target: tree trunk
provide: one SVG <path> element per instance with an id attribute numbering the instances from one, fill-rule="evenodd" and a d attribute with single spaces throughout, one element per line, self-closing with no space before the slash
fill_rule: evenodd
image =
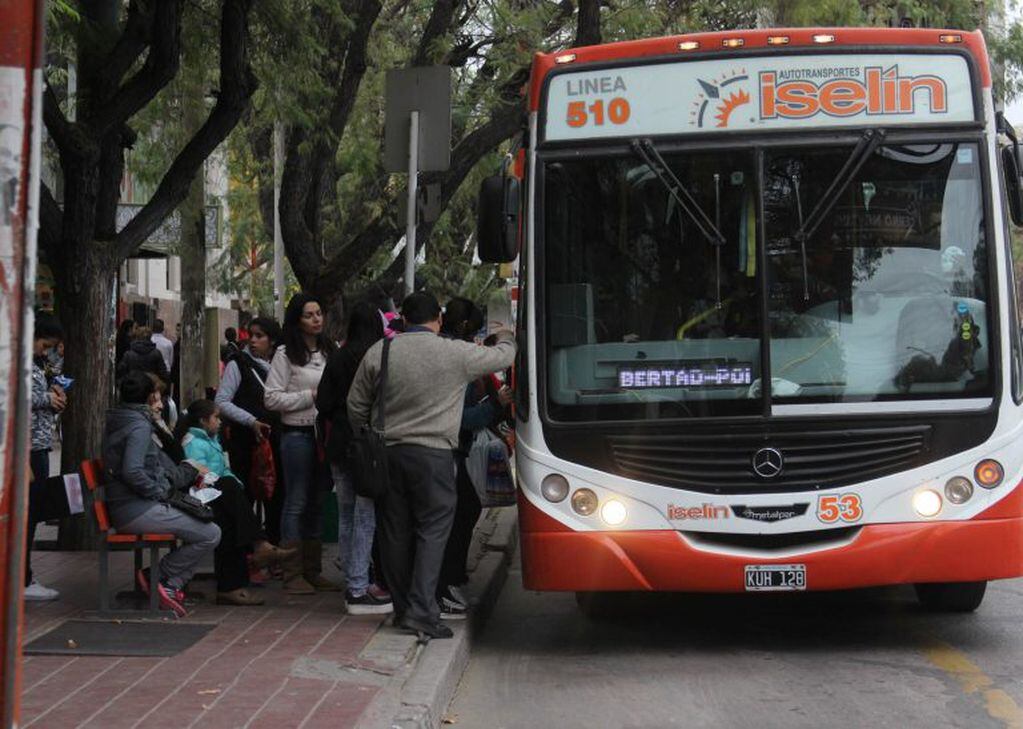
<path id="1" fill-rule="evenodd" d="M 193 181 L 187 198 L 180 208 L 182 223 L 181 261 L 182 265 L 182 286 L 181 295 L 183 300 L 181 358 L 181 378 L 180 387 L 182 408 L 194 400 L 205 397 L 204 367 L 205 357 L 204 343 L 205 317 L 206 267 L 204 202 L 204 176 L 201 171 Z"/>
<path id="2" fill-rule="evenodd" d="M 62 472 L 77 472 L 82 459 L 100 458 L 105 415 L 111 401 L 113 365 L 109 345 L 111 332 L 113 269 L 104 257 L 91 250 L 80 258 L 83 271 L 77 278 L 88 282 L 86 286 L 76 287 L 66 285 L 59 288 L 59 312 L 65 335 L 65 374 L 75 379 L 77 385 L 69 393 L 69 406 L 62 416 Z M 85 549 L 94 547 L 96 531 L 89 513 L 63 520 L 58 539 L 60 549 Z"/>

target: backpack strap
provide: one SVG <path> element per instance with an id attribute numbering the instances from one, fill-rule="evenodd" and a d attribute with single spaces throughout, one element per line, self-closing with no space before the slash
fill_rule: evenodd
<path id="1" fill-rule="evenodd" d="M 385 414 L 384 399 L 386 387 L 388 368 L 389 352 L 393 339 L 384 339 L 381 362 L 380 379 L 377 394 L 377 422 L 378 430 L 382 435 L 385 430 Z"/>

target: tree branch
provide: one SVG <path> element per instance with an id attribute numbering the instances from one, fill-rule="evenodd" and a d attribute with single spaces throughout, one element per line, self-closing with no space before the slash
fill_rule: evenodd
<path id="1" fill-rule="evenodd" d="M 40 223 L 38 233 L 38 240 L 40 247 L 52 262 L 54 255 L 59 255 L 63 222 L 63 213 L 48 186 L 43 182 L 40 192 Z"/>
<path id="2" fill-rule="evenodd" d="M 178 155 L 165 174 L 152 198 L 115 238 L 115 255 L 118 262 L 132 255 L 163 221 L 186 197 L 193 178 L 201 169 L 204 162 L 235 126 L 246 108 L 257 84 L 249 63 L 248 54 L 249 29 L 248 18 L 252 0 L 225 0 L 222 11 L 220 38 L 220 89 L 217 101 L 204 124 Z"/>
<path id="3" fill-rule="evenodd" d="M 413 68 L 431 65 L 436 58 L 431 48 L 436 40 L 443 37 L 448 31 L 459 0 L 435 0 L 431 14 L 424 28 L 423 34 L 410 64 Z"/>
<path id="4" fill-rule="evenodd" d="M 182 0 L 159 0 L 155 5 L 152 23 L 152 39 L 146 61 L 142 68 L 119 89 L 108 102 L 96 109 L 89 122 L 101 136 L 114 127 L 125 123 L 135 114 L 149 103 L 177 74 L 180 61 L 180 47 Z M 226 2 L 223 12 L 227 12 Z"/>
<path id="5" fill-rule="evenodd" d="M 582 46 L 597 45 L 601 43 L 600 11 L 600 0 L 579 0 L 575 46 Z"/>
<path id="6" fill-rule="evenodd" d="M 55 91 L 47 80 L 44 90 L 43 103 L 43 118 L 47 131 L 56 145 L 60 155 L 80 153 L 81 147 L 85 140 L 81 135 L 76 135 L 74 125 L 68 121 L 60 107 Z"/>
<path id="7" fill-rule="evenodd" d="M 140 8 L 139 0 L 131 0 L 128 7 L 128 13 L 123 32 L 108 56 L 105 64 L 99 73 L 99 81 L 109 88 L 116 88 L 121 82 L 125 75 L 151 42 L 154 14 L 151 6 L 144 10 Z"/>

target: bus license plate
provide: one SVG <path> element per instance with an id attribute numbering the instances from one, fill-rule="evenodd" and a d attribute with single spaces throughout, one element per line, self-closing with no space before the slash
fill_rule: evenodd
<path id="1" fill-rule="evenodd" d="M 804 564 L 791 564 L 787 565 L 745 565 L 745 591 L 797 591 L 806 589 L 806 569 Z"/>

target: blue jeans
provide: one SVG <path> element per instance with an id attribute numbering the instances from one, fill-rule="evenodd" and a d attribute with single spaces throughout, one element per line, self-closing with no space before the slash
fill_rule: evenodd
<path id="1" fill-rule="evenodd" d="M 347 589 L 356 597 L 363 595 L 369 586 L 369 569 L 376 524 L 374 500 L 356 494 L 350 474 L 336 465 L 332 465 L 332 473 L 337 495 L 339 510 L 339 557 L 347 582 Z"/>
<path id="2" fill-rule="evenodd" d="M 322 528 L 321 503 L 321 491 L 317 478 L 317 460 L 314 434 L 301 431 L 285 431 L 281 437 L 280 453 L 282 469 L 285 481 L 285 496 L 281 520 L 281 542 L 290 542 L 302 540 L 320 540 Z"/>

